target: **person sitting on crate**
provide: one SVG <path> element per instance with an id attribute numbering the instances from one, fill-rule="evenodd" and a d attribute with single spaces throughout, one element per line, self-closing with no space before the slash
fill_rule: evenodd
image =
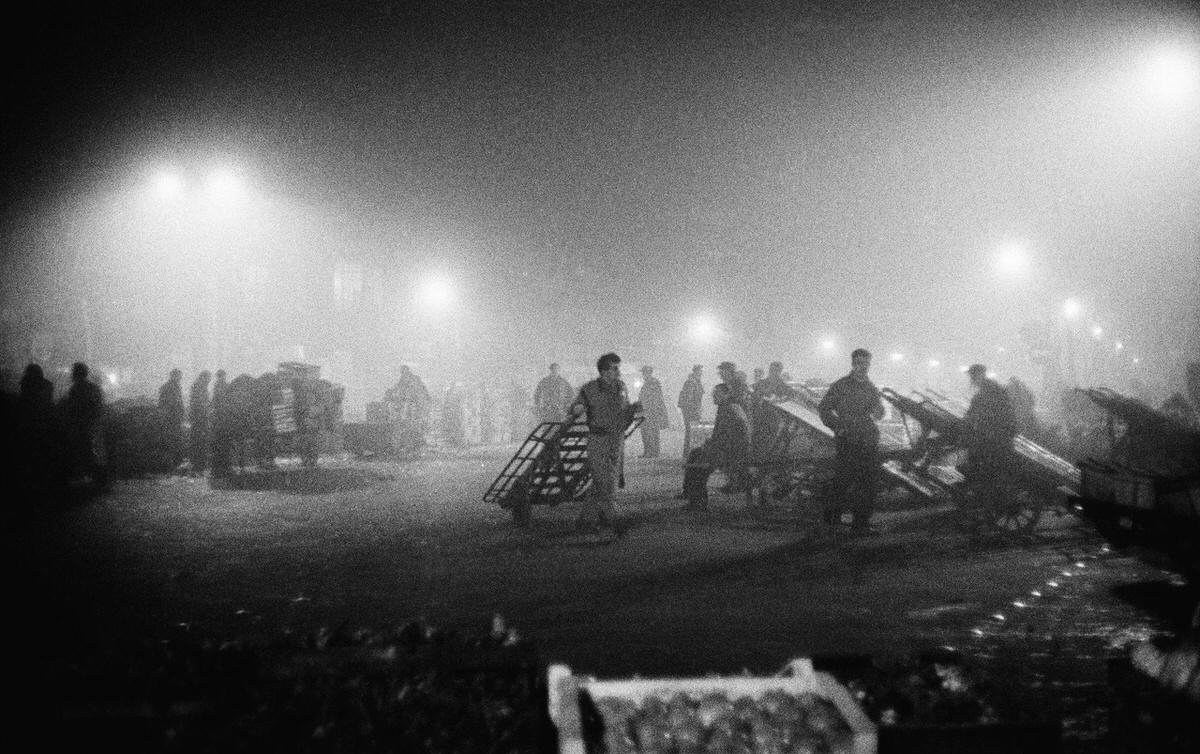
<path id="1" fill-rule="evenodd" d="M 620 357 L 614 353 L 605 353 L 597 361 L 598 378 L 583 385 L 571 407 L 571 415 L 578 421 L 585 421 L 588 427 L 587 446 L 587 467 L 593 481 L 576 524 L 578 529 L 598 533 L 615 533 L 613 498 L 621 472 L 625 431 L 642 408 L 640 403 L 629 403 L 627 388 L 620 378 Z"/>
<path id="2" fill-rule="evenodd" d="M 987 368 L 981 364 L 972 364 L 966 373 L 974 392 L 964 418 L 969 434 L 963 439 L 968 450 L 968 461 L 963 473 L 975 494 L 980 496 L 980 504 L 992 506 L 1003 503 L 1001 483 L 1006 472 L 1013 441 L 1017 433 L 1017 421 L 1010 397 L 1001 385 L 987 376 Z"/>

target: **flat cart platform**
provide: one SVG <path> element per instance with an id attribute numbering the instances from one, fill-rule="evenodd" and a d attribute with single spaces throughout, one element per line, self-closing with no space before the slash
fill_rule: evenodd
<path id="1" fill-rule="evenodd" d="M 497 504 L 509 511 L 518 527 L 528 525 L 534 505 L 555 505 L 583 498 L 590 486 L 592 479 L 587 464 L 587 427 L 584 423 L 546 422 L 537 426 L 527 437 L 483 495 L 483 502 Z M 623 432 L 626 440 L 640 425 L 644 418 L 637 416 Z"/>

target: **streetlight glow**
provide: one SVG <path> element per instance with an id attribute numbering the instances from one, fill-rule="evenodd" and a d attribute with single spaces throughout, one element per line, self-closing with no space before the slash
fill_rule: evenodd
<path id="1" fill-rule="evenodd" d="M 690 323 L 688 329 L 688 333 L 691 338 L 702 343 L 710 343 L 720 336 L 720 329 L 715 320 L 710 315 L 702 314 L 693 318 Z"/>
<path id="2" fill-rule="evenodd" d="M 448 278 L 440 274 L 434 274 L 425 278 L 418 286 L 417 295 L 418 304 L 427 312 L 440 312 L 448 310 L 456 303 L 457 295 L 454 285 Z"/>
<path id="3" fill-rule="evenodd" d="M 1069 319 L 1076 319 L 1082 312 L 1082 306 L 1078 300 L 1073 298 L 1069 298 L 1064 303 L 1062 309 L 1064 315 Z"/>
<path id="4" fill-rule="evenodd" d="M 1195 54 L 1182 48 L 1163 48 L 1156 51 L 1148 57 L 1144 67 L 1145 79 L 1149 91 L 1159 99 L 1169 102 L 1179 102 L 1194 94 L 1200 81 L 1200 65 Z"/>
<path id="5" fill-rule="evenodd" d="M 243 181 L 231 170 L 227 168 L 220 168 L 212 172 L 208 177 L 206 184 L 206 189 L 209 195 L 216 201 L 220 203 L 227 203 L 237 200 L 245 193 L 245 187 Z"/>
<path id="6" fill-rule="evenodd" d="M 1007 243 L 996 252 L 993 263 L 996 270 L 1005 278 L 1018 278 L 1025 274 L 1029 265 L 1029 257 L 1023 246 L 1017 243 Z"/>
<path id="7" fill-rule="evenodd" d="M 1102 326 L 1097 325 L 1092 328 L 1092 336 L 1098 339 L 1102 337 L 1104 332 Z"/>
<path id="8" fill-rule="evenodd" d="M 183 193 L 184 187 L 184 181 L 178 173 L 170 170 L 160 170 L 151 180 L 151 190 L 155 198 L 165 201 L 175 199 Z"/>

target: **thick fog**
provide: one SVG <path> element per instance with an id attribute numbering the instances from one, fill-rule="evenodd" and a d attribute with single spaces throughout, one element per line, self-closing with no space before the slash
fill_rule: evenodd
<path id="1" fill-rule="evenodd" d="M 435 384 L 461 379 L 532 385 L 553 360 L 578 384 L 604 350 L 621 353 L 629 376 L 646 363 L 675 391 L 692 364 L 734 360 L 747 372 L 778 359 L 793 377 L 831 379 L 847 371 L 851 348 L 870 348 L 878 385 L 965 388 L 961 367 L 977 361 L 1036 386 L 1105 385 L 1158 400 L 1182 386 L 1184 363 L 1200 359 L 1200 11 L 1187 2 L 772 3 L 438 3 L 435 10 L 385 3 L 117 3 L 65 17 L 47 11 L 6 38 L 11 79 L 4 118 L 2 331 L 4 366 L 12 372 L 32 360 L 58 371 L 83 358 L 107 376 L 114 394 L 154 390 L 172 367 L 260 373 L 283 361 L 307 361 L 347 387 L 350 404 L 376 399 L 405 363 Z M 32 55 L 16 58 L 17 35 L 45 41 Z"/>

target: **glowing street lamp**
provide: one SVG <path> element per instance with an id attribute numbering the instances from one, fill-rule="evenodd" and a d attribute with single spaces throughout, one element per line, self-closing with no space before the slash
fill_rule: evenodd
<path id="1" fill-rule="evenodd" d="M 234 171 L 228 168 L 219 168 L 211 172 L 207 178 L 205 185 L 206 194 L 215 202 L 223 205 L 237 201 L 245 195 L 246 189 L 244 182 Z"/>
<path id="2" fill-rule="evenodd" d="M 161 170 L 152 177 L 150 190 L 153 196 L 160 201 L 169 201 L 177 199 L 184 193 L 184 181 L 178 173 L 170 170 Z"/>
<path id="3" fill-rule="evenodd" d="M 1007 279 L 1015 279 L 1024 276 L 1028 270 L 1029 264 L 1029 257 L 1024 247 L 1017 243 L 1010 243 L 1001 247 L 995 254 L 993 263 L 996 271 L 1003 277 Z"/>
<path id="4" fill-rule="evenodd" d="M 438 313 L 450 310 L 457 302 L 457 291 L 449 278 L 442 274 L 438 273 L 427 277 L 420 282 L 417 289 L 417 302 L 421 309 L 428 313 Z"/>
<path id="5" fill-rule="evenodd" d="M 720 337 L 721 333 L 721 329 L 713 317 L 705 314 L 695 316 L 689 323 L 687 330 L 689 337 L 695 341 L 706 344 L 711 343 Z"/>
<path id="6" fill-rule="evenodd" d="M 1069 298 L 1063 303 L 1062 312 L 1067 318 L 1072 320 L 1077 319 L 1082 312 L 1082 305 L 1077 299 Z"/>
<path id="7" fill-rule="evenodd" d="M 1195 53 L 1182 48 L 1173 48 L 1163 47 L 1148 56 L 1144 66 L 1144 77 L 1148 91 L 1161 100 L 1173 103 L 1185 100 L 1200 88 L 1200 61 Z"/>
<path id="8" fill-rule="evenodd" d="M 1103 327 L 1096 325 L 1092 328 L 1091 332 L 1094 338 L 1098 339 L 1102 337 L 1104 333 Z"/>

